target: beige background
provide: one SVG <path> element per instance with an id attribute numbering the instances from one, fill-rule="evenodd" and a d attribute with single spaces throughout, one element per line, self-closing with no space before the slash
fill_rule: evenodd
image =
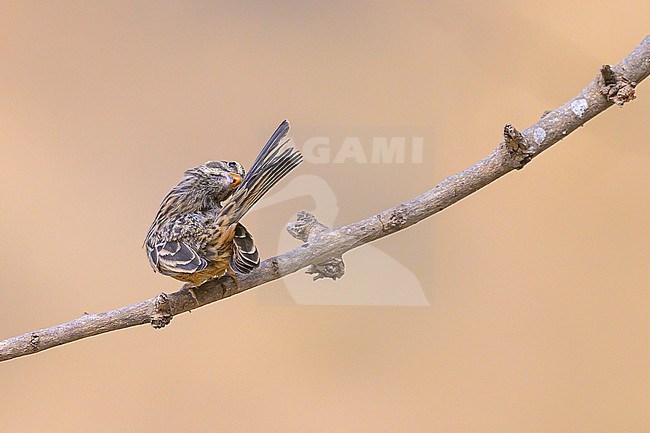
<path id="1" fill-rule="evenodd" d="M 278 122 L 287 116 L 297 128 L 426 128 L 433 131 L 420 165 L 303 164 L 298 174 L 317 173 L 333 187 L 341 210 L 335 224 L 348 223 L 410 198 L 482 157 L 498 143 L 504 122 L 530 126 L 543 112 L 564 102 L 596 75 L 600 64 L 619 62 L 648 32 L 648 1 L 604 2 L 459 2 L 401 4 L 290 2 L 252 4 L 197 2 L 4 2 L 0 7 L 0 339 L 81 316 L 125 305 L 180 287 L 176 282 L 152 273 L 140 245 L 161 199 L 186 169 L 210 159 L 237 159 L 248 165 Z M 650 84 L 643 83 L 633 104 L 606 112 L 526 167 L 414 228 L 373 244 L 419 277 L 430 307 L 298 306 L 280 281 L 177 318 L 169 328 L 158 332 L 144 326 L 89 339 L 0 365 L 0 432 L 226 431 L 231 432 L 647 432 L 650 428 L 650 322 L 648 196 Z M 312 199 L 301 197 L 259 211 L 246 220 L 266 258 L 275 252 L 284 223 L 298 210 L 314 208 Z M 361 275 L 355 270 L 339 284 L 364 284 L 364 274 L 379 293 L 394 287 L 373 283 L 396 270 L 367 263 Z"/>

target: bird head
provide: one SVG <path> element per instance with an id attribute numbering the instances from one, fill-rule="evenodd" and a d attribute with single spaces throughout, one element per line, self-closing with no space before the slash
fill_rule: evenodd
<path id="1" fill-rule="evenodd" d="M 221 202 L 227 198 L 241 183 L 245 172 L 241 164 L 235 161 L 209 161 L 199 166 L 186 171 L 183 180 L 179 183 L 178 188 L 186 195 L 186 199 L 194 203 L 194 207 L 198 210 L 219 206 Z"/>
<path id="2" fill-rule="evenodd" d="M 230 196 L 241 182 L 245 172 L 241 164 L 235 161 L 209 161 L 199 166 L 188 170 L 179 184 L 172 188 L 161 204 L 159 218 L 164 219 L 172 216 L 190 212 L 203 211 L 219 207 L 222 201 Z"/>

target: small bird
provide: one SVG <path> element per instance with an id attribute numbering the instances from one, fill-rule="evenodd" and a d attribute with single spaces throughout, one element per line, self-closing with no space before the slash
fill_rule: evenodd
<path id="1" fill-rule="evenodd" d="M 153 269 L 163 274 L 188 283 L 192 287 L 198 286 L 209 279 L 222 276 L 227 272 L 237 281 L 233 272 L 248 273 L 260 265 L 259 254 L 251 234 L 239 221 L 266 192 L 303 161 L 301 153 L 289 144 L 290 140 L 287 136 L 290 126 L 285 119 L 276 130 L 246 173 L 241 164 L 235 161 L 210 161 L 186 171 L 182 180 L 165 197 L 144 241 L 149 262 Z"/>

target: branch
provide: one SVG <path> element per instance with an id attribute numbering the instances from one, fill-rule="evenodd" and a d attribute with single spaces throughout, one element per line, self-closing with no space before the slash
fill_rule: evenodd
<path id="1" fill-rule="evenodd" d="M 504 127 L 504 140 L 491 153 L 471 167 L 446 179 L 432 189 L 410 201 L 382 212 L 362 221 L 336 228 L 328 228 L 317 221 L 315 217 L 305 212 L 299 212 L 297 221 L 289 225 L 288 230 L 295 237 L 303 241 L 302 245 L 281 255 L 265 260 L 260 267 L 249 274 L 239 276 L 239 288 L 229 276 L 209 281 L 194 289 L 183 288 L 172 294 L 163 294 L 137 304 L 98 314 L 86 314 L 68 323 L 27 333 L 0 342 L 0 361 L 23 356 L 94 335 L 151 322 L 156 329 L 165 326 L 176 315 L 192 310 L 277 279 L 306 267 L 317 278 L 338 278 L 344 274 L 343 254 L 352 249 L 411 226 L 468 196 L 514 169 L 520 169 L 538 155 L 614 104 L 621 105 L 634 99 L 636 85 L 650 75 L 650 36 L 647 36 L 634 51 L 616 66 L 602 66 L 600 74 L 575 97 L 556 109 L 545 113 L 539 121 L 521 132 L 509 124 Z"/>

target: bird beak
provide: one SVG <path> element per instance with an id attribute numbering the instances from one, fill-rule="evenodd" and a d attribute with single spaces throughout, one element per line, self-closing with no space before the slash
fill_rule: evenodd
<path id="1" fill-rule="evenodd" d="M 231 173 L 232 181 L 232 182 L 230 186 L 233 189 L 237 188 L 242 182 L 242 178 L 241 176 L 237 174 Z"/>

